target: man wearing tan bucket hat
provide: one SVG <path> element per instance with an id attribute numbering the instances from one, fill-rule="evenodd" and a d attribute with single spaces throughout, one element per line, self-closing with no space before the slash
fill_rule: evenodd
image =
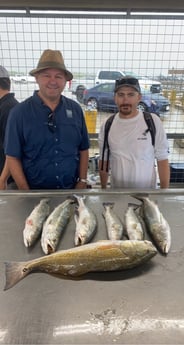
<path id="1" fill-rule="evenodd" d="M 8 120 L 5 139 L 5 150 L 9 169 L 19 189 L 60 189 L 83 188 L 87 187 L 88 152 L 89 146 L 89 140 L 82 109 L 78 103 L 62 95 L 66 82 L 72 80 L 73 76 L 71 72 L 67 70 L 63 57 L 60 51 L 47 49 L 43 52 L 36 68 L 30 71 L 30 75 L 34 76 L 39 87 L 39 91 L 35 91 L 33 95 L 17 106 L 15 110 L 13 109 Z"/>

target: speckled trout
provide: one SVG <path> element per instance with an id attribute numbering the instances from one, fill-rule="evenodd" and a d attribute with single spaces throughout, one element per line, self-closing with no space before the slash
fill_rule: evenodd
<path id="1" fill-rule="evenodd" d="M 169 224 L 160 211 L 158 205 L 147 196 L 137 195 L 131 195 L 137 199 L 142 201 L 143 216 L 148 230 L 157 247 L 160 251 L 161 253 L 166 254 L 168 253 L 171 245 L 171 232 Z"/>
<path id="2" fill-rule="evenodd" d="M 120 219 L 116 214 L 113 209 L 114 207 L 114 203 L 106 202 L 108 203 L 103 203 L 104 208 L 104 212 L 102 213 L 105 220 L 107 230 L 108 238 L 111 240 L 119 240 L 122 238 L 123 234 L 123 225 Z"/>
<path id="3" fill-rule="evenodd" d="M 72 213 L 72 208 L 71 204 L 75 202 L 73 198 L 67 198 L 64 202 L 60 204 L 56 207 L 55 208 L 46 220 L 46 221 L 43 226 L 43 229 L 41 237 L 41 246 L 45 254 L 49 254 L 55 252 L 56 249 L 60 238 L 63 231 L 66 227 L 69 221 L 70 217 Z"/>
<path id="4" fill-rule="evenodd" d="M 130 204 L 128 204 L 128 207 L 125 213 L 125 226 L 128 238 L 131 240 L 143 240 L 144 236 L 144 230 L 143 221 L 142 221 L 140 216 L 136 214 L 135 207 L 137 206 Z"/>
<path id="5" fill-rule="evenodd" d="M 84 199 L 85 201 L 85 196 L 79 196 L 75 195 L 73 196 L 77 199 L 78 205 L 75 212 L 74 218 L 76 225 L 74 243 L 75 241 L 75 245 L 83 245 L 87 243 L 91 240 L 95 233 L 97 228 L 97 220 L 96 216 L 92 210 L 85 204 Z"/>
<path id="6" fill-rule="evenodd" d="M 30 214 L 27 218 L 25 222 L 25 226 L 23 232 L 23 238 L 25 246 L 28 247 L 32 246 L 35 242 L 41 233 L 44 222 L 49 214 L 50 210 L 49 201 L 50 200 L 46 198 L 41 200 L 40 200 L 39 204 L 35 206 L 31 213 Z"/>
<path id="7" fill-rule="evenodd" d="M 153 244 L 149 241 L 130 241 L 132 240 L 116 241 L 104 240 L 69 249 L 59 251 L 48 256 L 44 256 L 27 262 L 5 262 L 6 270 L 6 282 L 4 290 L 6 290 L 12 287 L 29 274 L 33 272 L 38 272 L 38 271 L 50 274 L 71 278 L 81 276 L 89 272 L 99 272 L 108 271 L 125 270 L 133 268 L 142 264 L 152 258 L 157 252 L 157 251 Z"/>

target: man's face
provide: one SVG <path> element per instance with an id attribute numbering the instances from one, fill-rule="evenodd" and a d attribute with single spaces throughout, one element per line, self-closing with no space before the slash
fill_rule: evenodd
<path id="1" fill-rule="evenodd" d="M 137 107 L 141 99 L 141 95 L 132 87 L 126 86 L 122 86 L 115 94 L 115 102 L 118 108 L 120 115 L 127 117 L 130 117 L 135 115 L 136 113 L 137 115 Z"/>
<path id="2" fill-rule="evenodd" d="M 43 70 L 35 75 L 36 82 L 38 83 L 39 87 L 39 92 L 42 97 L 51 101 L 54 101 L 60 98 L 60 96 L 64 89 L 66 84 L 66 76 L 64 72 L 57 69 L 49 69 L 51 68 Z"/>

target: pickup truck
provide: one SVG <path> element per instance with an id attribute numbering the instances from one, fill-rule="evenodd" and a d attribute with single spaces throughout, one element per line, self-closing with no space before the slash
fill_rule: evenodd
<path id="1" fill-rule="evenodd" d="M 75 94 L 78 101 L 82 103 L 84 89 L 88 89 L 91 88 L 98 84 L 110 82 L 111 83 L 117 79 L 119 79 L 123 77 L 123 76 L 130 75 L 129 73 L 123 72 L 119 70 L 99 70 L 96 75 L 95 79 L 93 80 L 87 79 L 79 80 L 75 80 L 77 79 L 72 80 L 71 87 L 72 94 Z M 139 77 L 139 78 L 134 74 L 132 72 L 132 77 L 136 77 L 140 80 L 139 81 L 141 87 L 150 91 L 153 93 L 160 93 L 162 89 L 162 87 L 161 83 L 157 81 L 151 80 L 148 78 Z"/>

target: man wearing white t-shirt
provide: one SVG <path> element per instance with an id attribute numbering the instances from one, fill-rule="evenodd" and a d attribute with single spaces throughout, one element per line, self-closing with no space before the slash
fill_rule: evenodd
<path id="1" fill-rule="evenodd" d="M 139 83 L 136 78 L 128 77 L 124 77 L 116 81 L 115 86 L 115 102 L 119 111 L 115 116 L 109 131 L 108 137 L 108 141 L 110 152 L 110 182 L 112 188 L 156 189 L 157 185 L 157 181 L 155 162 L 156 160 L 160 184 L 160 188 L 169 188 L 170 172 L 168 157 L 168 141 L 160 118 L 155 114 L 151 114 L 153 119 L 156 131 L 155 140 L 155 145 L 152 144 L 152 139 L 142 112 L 137 107 L 141 99 L 141 91 Z M 99 141 L 100 155 L 99 168 L 101 184 L 101 188 L 106 188 L 109 174 L 107 167 L 107 150 L 106 148 L 103 165 L 102 164 L 102 155 L 104 139 L 104 135 L 105 121 L 101 127 L 99 135 Z"/>

